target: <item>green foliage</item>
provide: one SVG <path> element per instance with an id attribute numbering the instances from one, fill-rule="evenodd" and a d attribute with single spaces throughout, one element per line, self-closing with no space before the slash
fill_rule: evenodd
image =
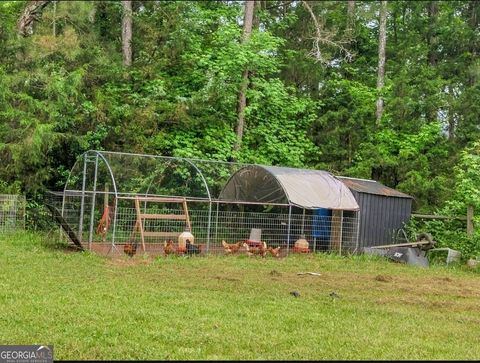
<path id="1" fill-rule="evenodd" d="M 421 212 L 443 211 L 464 214 L 466 204 L 478 205 L 476 150 L 464 148 L 480 138 L 478 123 L 480 89 L 479 36 L 479 6 L 477 2 L 422 2 L 402 1 L 388 2 L 386 85 L 381 91 L 376 90 L 378 51 L 378 3 L 355 1 L 354 17 L 349 18 L 347 2 L 318 2 L 310 4 L 319 24 L 318 30 L 303 2 L 270 1 L 257 3 L 252 34 L 248 41 L 242 42 L 243 3 L 226 1 L 193 2 L 189 1 L 133 2 L 133 65 L 126 70 L 122 65 L 121 42 L 122 2 L 58 2 L 45 8 L 30 37 L 18 38 L 15 24 L 26 4 L 22 2 L 4 1 L 0 6 L 0 109 L 0 190 L 26 193 L 33 198 L 45 190 L 62 188 L 78 156 L 88 149 L 97 149 L 193 157 L 323 169 L 343 175 L 375 179 L 415 197 L 414 208 Z M 234 155 L 235 129 L 238 117 L 238 95 L 245 70 L 249 71 L 244 137 L 240 151 Z M 385 112 L 380 123 L 375 122 L 375 102 L 380 95 L 385 99 Z M 323 63 L 312 57 L 313 36 L 322 35 L 319 44 Z M 229 173 L 228 167 L 218 176 L 208 176 L 218 183 Z M 464 233 L 461 227 L 451 226 L 457 236 L 444 239 L 450 241 Z M 346 50 L 354 55 L 352 59 L 345 58 Z"/>
<path id="2" fill-rule="evenodd" d="M 480 208 L 480 192 L 478 186 L 480 182 L 480 143 L 478 141 L 461 151 L 459 162 L 454 168 L 453 172 L 455 185 L 443 206 L 436 211 L 439 215 L 456 216 L 462 217 L 466 216 L 468 206 L 472 206 L 477 213 Z M 466 222 L 455 220 L 435 220 L 421 223 L 418 221 L 412 221 L 410 228 L 414 231 L 418 231 L 422 229 L 428 230 L 435 238 L 439 243 L 439 247 L 448 247 L 459 250 L 465 258 L 468 258 L 480 256 L 480 230 L 476 229 L 474 235 L 468 239 L 466 232 Z M 478 226 L 480 219 L 477 215 L 474 219 L 474 225 Z"/>
<path id="3" fill-rule="evenodd" d="M 283 165 L 287 166 L 302 167 L 309 159 L 318 157 L 316 148 L 308 136 L 308 132 L 313 121 L 316 117 L 315 113 L 316 109 L 314 102 L 304 97 L 295 97 L 293 89 L 284 87 L 281 81 L 277 79 L 266 81 L 252 79 L 254 86 L 249 94 L 250 103 L 246 110 L 247 128 L 241 160 L 253 163 Z"/>

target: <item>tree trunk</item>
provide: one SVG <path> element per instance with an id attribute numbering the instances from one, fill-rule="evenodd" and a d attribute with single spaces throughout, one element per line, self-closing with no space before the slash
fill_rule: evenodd
<path id="1" fill-rule="evenodd" d="M 456 118 L 454 112 L 451 107 L 451 109 L 448 112 L 448 139 L 449 141 L 453 141 L 455 139 L 456 125 Z"/>
<path id="2" fill-rule="evenodd" d="M 23 12 L 17 22 L 17 30 L 19 35 L 26 37 L 33 34 L 33 24 L 41 18 L 43 10 L 52 0 L 43 0 L 41 1 L 30 1 L 26 6 Z"/>
<path id="3" fill-rule="evenodd" d="M 469 4 L 469 9 L 470 17 L 469 22 L 471 27 L 474 29 L 478 27 L 480 18 L 479 16 L 480 11 L 478 2 L 476 1 L 470 1 Z"/>
<path id="4" fill-rule="evenodd" d="M 386 37 L 386 29 L 387 7 L 387 1 L 381 1 L 380 13 L 379 26 L 379 37 L 378 58 L 379 56 L 378 65 L 377 90 L 382 90 L 384 86 L 385 70 L 385 59 Z M 383 112 L 384 106 L 383 97 L 379 95 L 376 105 L 376 119 L 377 125 L 379 125 Z"/>
<path id="5" fill-rule="evenodd" d="M 53 32 L 53 37 L 56 37 L 56 15 L 57 5 L 57 1 L 53 1 Z"/>
<path id="6" fill-rule="evenodd" d="M 252 23 L 252 29 L 254 28 L 258 29 L 260 25 L 260 20 L 258 15 L 259 13 L 262 9 L 262 5 L 261 0 L 258 0 L 254 1 L 255 5 L 254 4 Z"/>
<path id="7" fill-rule="evenodd" d="M 234 151 L 238 151 L 240 149 L 242 141 L 244 129 L 244 116 L 246 105 L 246 93 L 248 86 L 249 78 L 249 71 L 247 66 L 243 72 L 241 85 L 238 99 L 238 118 L 236 131 L 237 139 L 234 145 Z M 245 0 L 245 10 L 244 17 L 243 34 L 242 43 L 245 43 L 249 38 L 252 30 L 254 9 L 255 5 L 255 1 Z"/>
<path id="8" fill-rule="evenodd" d="M 122 46 L 123 60 L 123 64 L 126 68 L 132 64 L 132 43 L 131 45 L 132 37 L 132 0 L 123 0 L 123 7 L 122 30 Z"/>
<path id="9" fill-rule="evenodd" d="M 353 30 L 355 23 L 355 0 L 348 0 L 347 9 L 347 23 L 346 32 L 348 36 L 352 36 Z"/>
<path id="10" fill-rule="evenodd" d="M 428 65 L 432 68 L 436 66 L 438 58 L 437 57 L 436 45 L 437 43 L 437 38 L 435 34 L 437 27 L 437 20 L 439 9 L 437 0 L 432 0 L 427 5 L 427 11 L 429 20 L 426 35 L 427 44 L 428 48 Z M 434 107 L 427 107 L 426 112 L 426 120 L 429 122 L 434 122 L 437 118 L 437 109 L 432 105 Z M 428 106 L 431 103 L 427 103 Z"/>
<path id="11" fill-rule="evenodd" d="M 430 1 L 427 8 L 429 20 L 429 27 L 427 33 L 427 44 L 429 47 L 428 62 L 430 66 L 435 66 L 437 62 L 437 54 L 434 48 L 436 42 L 436 38 L 434 34 L 436 26 L 436 20 L 439 10 L 437 1 Z"/>

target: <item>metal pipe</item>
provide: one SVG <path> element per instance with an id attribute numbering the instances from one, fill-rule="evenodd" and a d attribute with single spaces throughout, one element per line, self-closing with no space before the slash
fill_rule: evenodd
<path id="1" fill-rule="evenodd" d="M 116 223 L 117 219 L 117 206 L 118 192 L 115 178 L 113 172 L 109 163 L 106 158 L 105 158 L 101 152 L 95 151 L 96 154 L 101 158 L 102 158 L 106 165 L 108 169 L 111 176 L 112 182 L 113 188 L 114 186 L 115 201 L 115 205 L 114 218 L 112 236 L 112 247 L 116 249 L 115 244 Z"/>
<path id="2" fill-rule="evenodd" d="M 208 218 L 207 235 L 207 245 L 206 250 L 207 254 L 209 252 L 210 236 L 211 222 L 211 218 L 212 202 L 209 202 L 209 209 Z"/>
<path id="3" fill-rule="evenodd" d="M 292 207 L 290 204 L 289 208 L 288 221 L 287 238 L 287 256 L 289 253 L 290 238 L 291 220 L 291 213 Z"/>
<path id="4" fill-rule="evenodd" d="M 237 201 L 233 201 L 218 199 L 211 199 L 212 203 L 229 204 L 239 204 L 254 205 L 275 206 L 286 207 L 291 206 L 291 204 L 285 203 L 258 202 Z M 133 193 L 121 192 L 108 192 L 108 194 L 114 195 L 118 195 L 118 199 L 132 199 L 136 198 L 137 194 Z M 187 202 L 204 202 L 211 201 L 207 198 L 197 197 L 186 197 Z M 148 197 L 182 198 L 186 198 L 184 196 L 153 194 Z M 69 192 L 73 194 L 77 193 L 81 196 L 81 191 L 77 190 L 69 189 L 64 192 Z M 92 190 L 85 190 L 85 194 L 92 194 L 95 192 Z M 303 208 L 306 210 L 313 210 L 318 208 L 316 206 L 311 208 Z"/>
<path id="5" fill-rule="evenodd" d="M 341 210 L 340 217 L 340 223 L 339 240 L 339 254 L 341 257 L 342 253 L 342 248 L 343 230 L 343 210 Z"/>
<path id="6" fill-rule="evenodd" d="M 80 243 L 82 242 L 83 226 L 84 203 L 85 194 L 85 192 L 84 194 L 86 179 L 86 172 L 87 158 L 85 155 L 84 160 L 83 174 L 82 185 L 81 204 L 80 209 L 80 215 L 78 231 L 78 238 Z"/>
<path id="7" fill-rule="evenodd" d="M 301 234 L 304 235 L 304 231 L 305 215 L 305 208 L 303 208 L 302 221 L 302 225 Z"/>
<path id="8" fill-rule="evenodd" d="M 219 203 L 217 202 L 216 216 L 215 231 L 215 241 L 218 241 L 218 223 L 219 207 Z"/>
<path id="9" fill-rule="evenodd" d="M 112 247 L 116 249 L 115 244 L 116 226 L 117 218 L 118 200 L 119 199 L 115 198 L 114 219 L 113 222 L 112 241 Z"/>
<path id="10" fill-rule="evenodd" d="M 210 189 L 209 191 L 208 185 L 204 176 L 200 169 L 194 163 L 188 159 L 183 159 L 186 161 L 190 164 L 196 169 L 200 176 L 204 184 L 206 191 L 207 191 L 208 199 L 211 202 L 212 199 L 211 198 Z"/>
<path id="11" fill-rule="evenodd" d="M 88 243 L 88 247 L 90 251 L 93 238 L 93 234 L 94 214 L 95 210 L 96 194 L 97 181 L 98 163 L 98 155 L 96 155 L 95 162 L 94 179 L 94 183 L 93 187 L 94 191 L 92 198 L 92 203 L 90 221 L 89 238 Z"/>

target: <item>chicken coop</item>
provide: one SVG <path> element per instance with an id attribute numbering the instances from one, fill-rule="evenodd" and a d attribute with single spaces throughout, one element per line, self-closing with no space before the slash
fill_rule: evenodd
<path id="1" fill-rule="evenodd" d="M 181 236 L 189 232 L 193 242 L 203 254 L 225 253 L 222 241 L 233 243 L 241 241 L 251 245 L 262 242 L 271 247 L 280 247 L 282 253 L 326 251 L 354 251 L 358 246 L 359 218 L 359 207 L 350 189 L 332 175 L 324 171 L 266 166 L 195 159 L 91 150 L 80 156 L 71 171 L 61 197 L 57 201 L 56 207 L 68 228 L 84 248 L 106 254 L 122 253 L 126 245 L 134 243 L 140 251 L 156 254 L 163 253 L 167 241 L 171 240 L 175 245 Z M 297 248 L 299 239 L 304 243 L 302 250 Z"/>

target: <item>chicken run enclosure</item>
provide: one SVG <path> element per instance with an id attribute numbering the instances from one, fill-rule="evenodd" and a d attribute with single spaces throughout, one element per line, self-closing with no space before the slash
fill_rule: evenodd
<path id="1" fill-rule="evenodd" d="M 231 243 L 242 241 L 250 243 L 263 241 L 270 247 L 281 247 L 282 255 L 297 251 L 294 243 L 301 238 L 308 240 L 309 252 L 322 251 L 353 251 L 358 247 L 359 207 L 352 193 L 341 181 L 325 171 L 299 169 L 183 158 L 100 151 L 88 151 L 78 159 L 71 171 L 63 192 L 57 195 L 56 206 L 70 229 L 74 232 L 83 248 L 106 254 L 123 252 L 125 244 L 134 243 L 140 251 L 157 254 L 162 253 L 165 241 L 171 239 L 176 245 L 180 234 L 189 230 L 194 237 L 194 244 L 201 247 L 201 254 L 223 253 L 222 240 Z"/>

